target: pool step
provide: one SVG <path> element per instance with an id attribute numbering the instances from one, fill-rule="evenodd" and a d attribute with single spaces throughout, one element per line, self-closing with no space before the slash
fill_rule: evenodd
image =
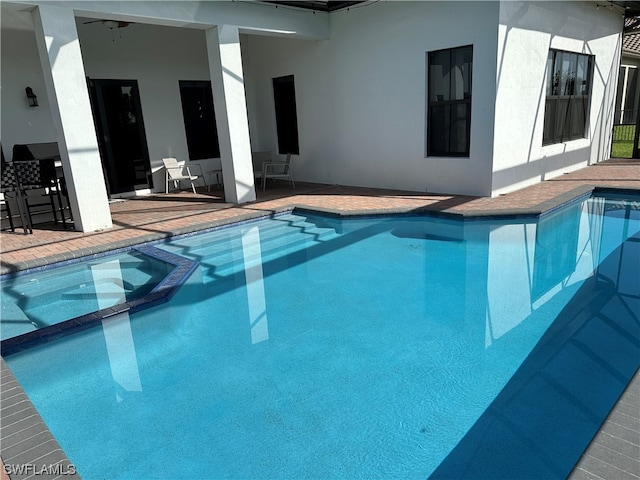
<path id="1" fill-rule="evenodd" d="M 78 275 L 67 275 L 77 268 L 86 272 L 86 265 L 64 267 L 60 270 L 50 272 L 42 277 L 38 274 L 27 280 L 27 287 L 32 288 L 31 283 L 38 284 L 57 283 L 63 286 L 52 299 L 50 293 L 38 298 L 41 303 L 26 308 L 27 299 L 20 296 L 21 282 L 3 284 L 2 296 L 1 351 L 5 355 L 46 342 L 53 337 L 72 334 L 113 318 L 118 318 L 124 313 L 133 313 L 169 301 L 198 267 L 196 262 L 149 245 L 140 245 L 132 252 L 120 255 L 106 255 L 103 262 L 91 262 L 91 281 L 73 284 L 59 281 L 62 276 L 77 279 Z M 143 255 L 156 270 L 152 272 L 134 272 L 120 268 L 124 265 L 130 267 L 135 266 L 140 262 L 128 262 L 129 257 L 139 257 Z M 5 328 L 7 322 L 19 328 Z M 136 284 L 141 279 L 146 282 Z M 48 297 L 49 302 L 41 302 Z M 34 282 L 30 280 L 45 280 Z"/>
<path id="2" fill-rule="evenodd" d="M 28 283 L 21 283 L 14 293 L 22 298 L 22 306 L 27 310 L 42 307 L 47 307 L 58 299 L 69 293 L 76 293 L 84 288 L 97 283 L 122 282 L 126 290 L 132 290 L 137 288 L 133 285 L 144 285 L 154 279 L 151 274 L 138 268 L 146 266 L 145 260 L 134 258 L 125 260 L 121 260 L 117 263 L 111 263 L 97 260 L 89 262 L 83 267 L 66 273 L 62 276 L 54 276 L 43 274 L 41 278 L 35 277 Z M 14 288 L 9 281 L 2 287 L 7 290 Z M 127 271 L 127 279 L 122 278 L 122 271 Z"/>
<path id="3" fill-rule="evenodd" d="M 211 280 L 234 274 L 251 266 L 276 259 L 325 241 L 336 236 L 336 230 L 328 226 L 319 226 L 305 216 L 293 214 L 287 214 L 262 222 L 250 223 L 234 229 L 226 229 L 183 239 L 179 243 L 160 247 L 198 261 L 206 268 Z"/>
<path id="4" fill-rule="evenodd" d="M 96 297 L 96 291 L 101 292 L 103 287 L 108 288 L 108 284 L 117 285 L 121 283 L 124 288 L 124 292 L 130 292 L 141 286 L 149 285 L 153 286 L 153 276 L 147 272 L 135 270 L 139 266 L 144 265 L 144 262 L 121 262 L 115 266 L 111 265 L 90 264 L 88 268 L 84 268 L 75 272 L 68 273 L 62 278 L 50 276 L 38 281 L 34 281 L 29 284 L 21 285 L 19 294 L 24 298 L 23 306 L 26 310 L 33 311 L 40 308 L 47 309 L 53 303 L 60 299 L 64 300 L 76 296 L 83 295 Z M 127 279 L 122 278 L 122 271 L 127 271 Z M 95 275 L 99 270 L 101 278 Z"/>
<path id="5" fill-rule="evenodd" d="M 54 297 L 49 294 L 35 299 L 29 306 L 29 318 L 41 326 L 57 323 L 76 314 L 84 314 L 117 305 L 126 301 L 126 295 L 132 293 L 136 288 L 119 278 L 115 277 L 97 279 L 91 282 L 87 282 L 65 288 L 55 293 Z M 152 288 L 143 284 L 138 293 L 147 291 Z M 55 311 L 51 310 L 51 305 L 55 305 Z M 47 303 L 45 299 L 50 299 L 51 303 Z"/>
<path id="6" fill-rule="evenodd" d="M 208 272 L 213 278 L 232 275 L 257 265 L 281 258 L 329 240 L 337 235 L 333 229 L 308 229 L 303 233 L 295 233 L 287 232 L 281 235 L 272 237 L 264 241 L 260 241 L 258 250 L 258 243 L 254 241 L 247 242 L 243 247 L 227 253 L 221 253 L 212 257 L 208 257 L 202 261 L 202 265 L 208 267 Z"/>
<path id="7" fill-rule="evenodd" d="M 219 252 L 226 252 L 230 249 L 242 248 L 242 237 L 255 228 L 259 229 L 261 241 L 265 241 L 273 236 L 284 235 L 296 231 L 303 232 L 317 227 L 314 223 L 306 221 L 308 217 L 292 214 L 278 216 L 267 221 L 255 222 L 229 229 L 223 229 L 199 235 L 187 237 L 178 241 L 173 240 L 171 245 L 160 247 L 195 260 L 202 260 L 203 256 L 210 257 Z"/>
<path id="8" fill-rule="evenodd" d="M 99 296 L 101 300 L 108 297 L 115 297 L 120 298 L 124 297 L 126 293 L 130 293 L 135 290 L 135 286 L 130 284 L 117 277 L 111 278 L 103 278 L 89 284 L 80 285 L 76 288 L 65 291 L 60 297 L 64 300 L 74 300 L 85 299 L 94 300 Z"/>

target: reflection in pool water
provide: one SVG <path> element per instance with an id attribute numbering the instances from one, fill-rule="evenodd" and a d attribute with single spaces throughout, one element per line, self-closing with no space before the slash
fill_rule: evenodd
<path id="1" fill-rule="evenodd" d="M 112 255 L 77 264 L 42 271 L 3 280 L 0 298 L 1 305 L 0 332 L 2 340 L 92 312 L 107 308 L 143 297 L 153 290 L 173 269 L 173 265 L 140 252 L 131 252 Z"/>
<path id="2" fill-rule="evenodd" d="M 117 319 L 118 334 L 95 328 L 5 359 L 83 477 L 156 478 L 166 476 L 169 457 L 174 478 L 270 477 L 323 478 L 382 477 L 565 477 L 638 366 L 640 288 L 638 284 L 640 213 L 636 203 L 596 198 L 569 206 L 535 221 L 452 221 L 420 217 L 374 218 L 343 221 L 313 216 L 284 215 L 205 234 L 175 239 L 163 248 L 201 262 L 199 268 L 167 305 Z"/>

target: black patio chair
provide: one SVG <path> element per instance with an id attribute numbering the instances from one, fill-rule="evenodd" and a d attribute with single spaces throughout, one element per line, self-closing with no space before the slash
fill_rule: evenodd
<path id="1" fill-rule="evenodd" d="M 67 228 L 67 222 L 64 204 L 62 198 L 63 186 L 56 173 L 55 159 L 43 159 L 41 160 L 14 160 L 14 164 L 17 177 L 17 184 L 22 194 L 30 225 L 33 225 L 33 217 L 34 213 L 42 213 L 47 212 L 40 207 L 46 206 L 50 206 L 50 210 L 53 215 L 54 222 L 58 223 L 58 216 L 63 225 L 63 228 Z M 29 195 L 27 192 L 32 190 L 41 190 L 45 194 L 37 195 Z"/>
<path id="2" fill-rule="evenodd" d="M 13 163 L 7 163 L 2 152 L 0 179 L 0 193 L 2 193 L 1 207 L 6 211 L 6 217 L 9 223 L 11 231 L 15 232 L 15 225 L 14 220 L 15 214 L 12 210 L 11 205 L 14 202 L 18 209 L 18 214 L 25 234 L 32 233 L 32 228 L 27 217 L 24 212 L 24 203 L 19 189 L 17 183 L 17 179 Z"/>

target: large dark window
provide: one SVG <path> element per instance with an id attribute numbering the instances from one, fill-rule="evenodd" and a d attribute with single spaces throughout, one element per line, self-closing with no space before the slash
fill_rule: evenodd
<path id="1" fill-rule="evenodd" d="M 293 75 L 273 79 L 273 85 L 278 145 L 278 150 L 280 154 L 299 154 L 299 146 L 295 92 L 294 79 Z"/>
<path id="2" fill-rule="evenodd" d="M 547 66 L 546 100 L 543 139 L 543 145 L 553 144 L 586 137 L 589 104 L 592 80 L 593 60 L 592 56 L 557 50 L 549 50 Z"/>
<path id="3" fill-rule="evenodd" d="M 180 81 L 179 83 L 188 149 L 190 161 L 209 158 L 216 158 L 220 156 L 213 101 L 211 85 L 210 81 Z"/>
<path id="4" fill-rule="evenodd" d="M 472 68 L 473 49 L 472 45 L 457 48 L 428 52 L 428 89 L 427 156 L 469 156 L 470 142 Z"/>

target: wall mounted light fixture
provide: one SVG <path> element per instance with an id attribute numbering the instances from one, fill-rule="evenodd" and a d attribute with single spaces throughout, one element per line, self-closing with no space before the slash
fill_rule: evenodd
<path id="1" fill-rule="evenodd" d="M 33 91 L 31 87 L 26 87 L 25 90 L 28 101 L 30 107 L 37 107 L 38 105 L 37 97 L 35 93 Z"/>

